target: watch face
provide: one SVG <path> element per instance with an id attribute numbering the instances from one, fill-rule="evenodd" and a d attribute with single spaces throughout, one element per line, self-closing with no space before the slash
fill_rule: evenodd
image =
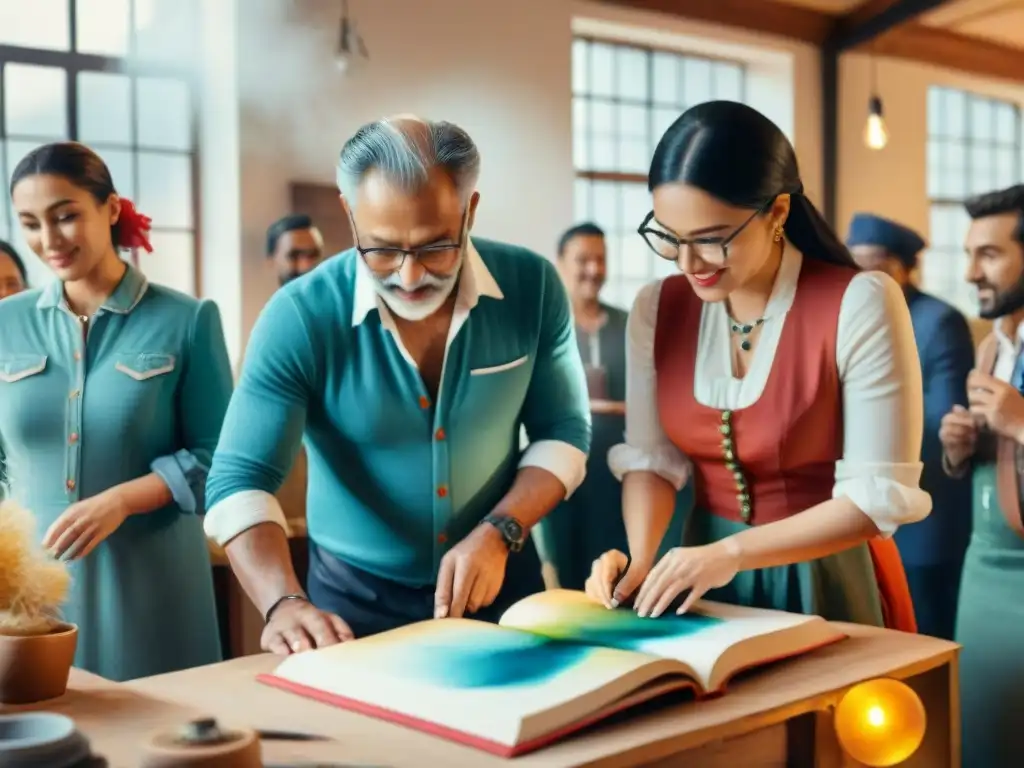
<path id="1" fill-rule="evenodd" d="M 507 536 L 514 541 L 518 541 L 522 538 L 523 534 L 522 526 L 516 521 L 511 519 L 506 519 L 503 524 L 504 529 Z"/>

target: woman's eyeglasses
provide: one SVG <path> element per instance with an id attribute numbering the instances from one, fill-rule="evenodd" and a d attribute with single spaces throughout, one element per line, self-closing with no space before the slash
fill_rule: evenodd
<path id="1" fill-rule="evenodd" d="M 656 223 L 653 211 L 649 212 L 637 231 L 648 245 L 660 258 L 673 262 L 678 262 L 682 249 L 687 246 L 701 261 L 711 264 L 724 264 L 728 257 L 728 247 L 755 218 L 764 212 L 772 204 L 771 201 L 757 210 L 727 236 L 700 237 L 689 239 L 678 238 L 673 234 L 651 225 Z"/>

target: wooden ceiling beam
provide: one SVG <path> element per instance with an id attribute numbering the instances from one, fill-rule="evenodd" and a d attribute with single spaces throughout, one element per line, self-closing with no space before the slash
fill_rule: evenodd
<path id="1" fill-rule="evenodd" d="M 840 52 L 865 44 L 888 31 L 911 22 L 921 15 L 947 4 L 951 0 L 898 0 L 894 2 L 868 2 L 840 19 L 833 33 L 826 42 L 826 47 L 834 48 Z"/>
<path id="2" fill-rule="evenodd" d="M 832 33 L 837 21 L 836 17 L 805 8 L 771 0 L 600 0 L 606 4 L 685 17 L 695 20 L 793 39 L 821 46 Z"/>
<path id="3" fill-rule="evenodd" d="M 918 24 L 908 24 L 885 33 L 873 41 L 872 51 L 877 55 L 916 61 L 987 77 L 1018 81 L 1024 76 L 1024 50 L 949 31 L 945 29 Z"/>

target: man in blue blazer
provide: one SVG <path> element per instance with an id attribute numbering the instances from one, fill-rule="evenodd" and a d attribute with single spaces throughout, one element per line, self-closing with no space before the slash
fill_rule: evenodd
<path id="1" fill-rule="evenodd" d="M 941 469 L 942 449 L 938 436 L 942 417 L 956 405 L 967 406 L 966 380 L 974 364 L 974 346 L 967 321 L 956 309 L 941 300 L 917 289 L 910 279 L 925 241 L 915 232 L 895 222 L 872 214 L 860 213 L 854 216 L 846 242 L 861 269 L 887 272 L 903 287 L 910 311 L 923 374 L 925 414 L 922 453 L 923 471 L 920 486 L 933 496 L 933 512 L 923 522 L 901 527 L 895 536 L 906 570 L 920 633 L 949 639 L 953 637 L 962 564 L 971 531 L 971 478 L 952 479 Z"/>

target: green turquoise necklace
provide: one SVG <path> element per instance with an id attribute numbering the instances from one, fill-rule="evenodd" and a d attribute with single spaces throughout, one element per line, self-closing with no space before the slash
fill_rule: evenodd
<path id="1" fill-rule="evenodd" d="M 764 318 L 760 318 L 750 323 L 741 323 L 729 317 L 731 332 L 740 336 L 740 348 L 744 351 L 749 351 L 752 347 L 749 337 L 757 327 L 761 326 L 764 322 Z"/>

